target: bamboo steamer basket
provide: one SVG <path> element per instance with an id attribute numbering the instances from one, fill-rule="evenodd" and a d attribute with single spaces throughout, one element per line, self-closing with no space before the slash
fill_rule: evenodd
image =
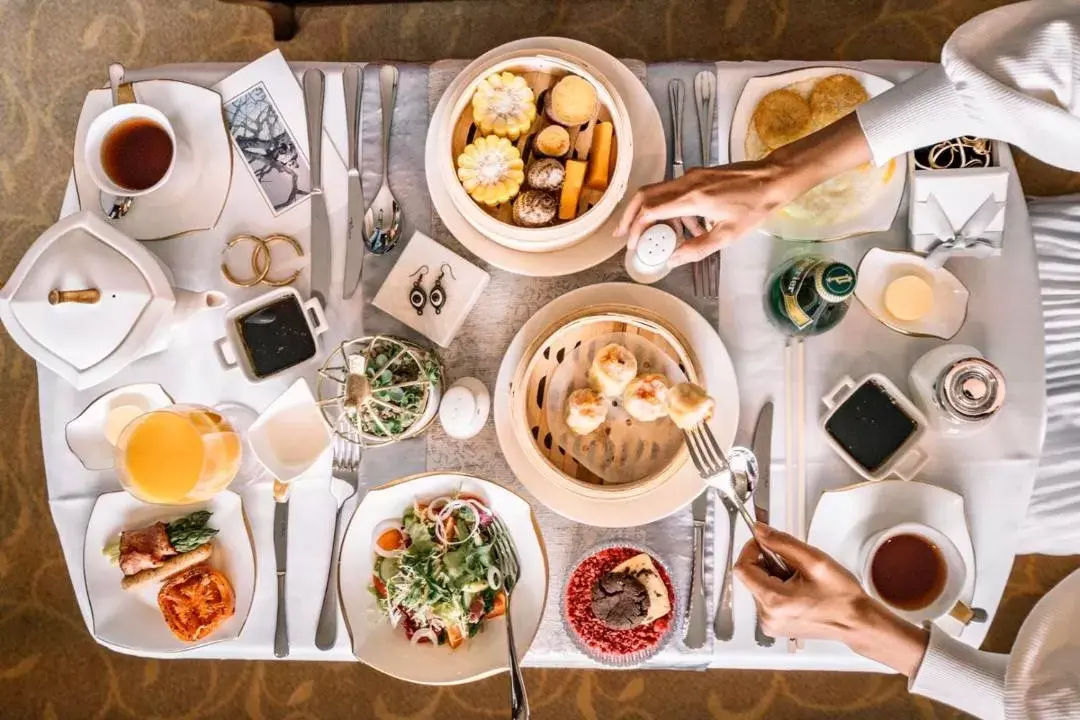
<path id="1" fill-rule="evenodd" d="M 448 112 L 435 116 L 428 132 L 438 132 L 438 178 L 448 187 L 451 200 L 462 215 L 478 232 L 498 243 L 518 251 L 542 253 L 566 248 L 585 240 L 607 221 L 626 192 L 633 158 L 632 132 L 626 107 L 611 83 L 592 67 L 569 55 L 553 51 L 542 55 L 527 53 L 505 55 L 482 67 L 468 67 L 469 80 L 447 103 Z M 596 88 L 599 107 L 595 122 L 611 121 L 614 129 L 607 190 L 583 189 L 578 204 L 578 214 L 574 219 L 539 228 L 518 227 L 512 223 L 512 201 L 490 208 L 474 201 L 463 188 L 456 175 L 456 159 L 468 144 L 481 135 L 473 120 L 471 101 L 476 88 L 484 78 L 502 71 L 514 72 L 527 80 L 538 102 L 537 118 L 529 132 L 522 135 L 515 143 L 526 163 L 538 156 L 533 150 L 533 137 L 552 122 L 544 111 L 549 91 L 562 77 L 571 74 L 581 76 Z M 572 149 L 563 159 L 570 157 L 586 160 L 591 149 L 592 124 L 569 129 Z"/>
<path id="2" fill-rule="evenodd" d="M 580 344 L 596 337 L 619 333 L 639 336 L 652 343 L 678 364 L 690 382 L 701 383 L 700 364 L 685 339 L 661 318 L 643 309 L 625 305 L 602 305 L 585 308 L 563 317 L 539 334 L 526 350 L 512 380 L 510 392 L 511 417 L 516 438 L 538 471 L 550 481 L 579 494 L 608 499 L 626 498 L 651 491 L 681 470 L 690 459 L 684 443 L 665 466 L 657 472 L 628 483 L 604 484 L 602 479 L 577 462 L 567 450 L 559 446 L 550 429 L 544 405 L 552 376 L 567 354 Z"/>

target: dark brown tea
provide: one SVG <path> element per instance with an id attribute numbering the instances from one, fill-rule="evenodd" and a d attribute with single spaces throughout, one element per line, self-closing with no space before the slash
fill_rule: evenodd
<path id="1" fill-rule="evenodd" d="M 101 161 L 105 174 L 118 186 L 134 191 L 142 191 L 154 186 L 164 177 L 172 162 L 174 150 L 173 143 L 167 131 L 153 120 L 139 117 L 126 120 L 118 124 L 105 136 L 101 146 Z"/>
<path id="2" fill-rule="evenodd" d="M 878 548 L 871 562 L 871 577 L 873 585 L 881 599 L 900 610 L 913 611 L 925 608 L 936 600 L 944 589 L 947 578 L 947 568 L 943 555 L 937 546 L 921 536 L 913 534 L 900 534 L 889 539 Z"/>

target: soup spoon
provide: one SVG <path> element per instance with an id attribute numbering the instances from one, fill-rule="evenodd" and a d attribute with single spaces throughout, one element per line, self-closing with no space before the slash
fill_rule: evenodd
<path id="1" fill-rule="evenodd" d="M 399 78 L 398 70 L 393 65 L 382 65 L 379 73 L 381 97 L 382 129 L 382 184 L 364 217 L 364 242 L 369 251 L 375 254 L 385 254 L 395 246 L 401 234 L 402 214 L 400 206 L 390 189 L 389 180 L 389 149 L 391 125 Z"/>

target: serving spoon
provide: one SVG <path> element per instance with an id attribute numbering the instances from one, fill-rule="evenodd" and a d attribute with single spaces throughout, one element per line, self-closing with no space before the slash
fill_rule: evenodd
<path id="1" fill-rule="evenodd" d="M 394 248 L 401 234 L 402 214 L 400 206 L 390 189 L 389 180 L 389 148 L 392 119 L 399 79 L 398 69 L 391 65 L 383 65 L 379 72 L 381 103 L 382 125 L 382 185 L 364 216 L 364 241 L 368 250 L 374 254 L 385 254 Z"/>

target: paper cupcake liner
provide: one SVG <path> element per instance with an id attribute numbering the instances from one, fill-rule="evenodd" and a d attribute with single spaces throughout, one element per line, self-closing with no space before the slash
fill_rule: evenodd
<path id="1" fill-rule="evenodd" d="M 680 593 L 671 570 L 658 553 L 649 547 L 636 542 L 616 540 L 595 545 L 584 553 L 571 565 L 559 597 L 560 613 L 564 629 L 576 649 L 589 658 L 603 665 L 620 668 L 632 668 L 642 664 L 654 656 L 669 643 L 674 633 L 682 624 L 682 603 Z M 567 592 L 571 580 L 581 564 L 594 555 L 604 550 L 626 548 L 650 555 L 653 561 L 667 576 L 672 588 L 672 603 L 671 620 L 667 628 L 655 644 L 650 647 L 628 654 L 609 653 L 590 646 L 582 639 L 568 617 L 567 608 Z"/>

